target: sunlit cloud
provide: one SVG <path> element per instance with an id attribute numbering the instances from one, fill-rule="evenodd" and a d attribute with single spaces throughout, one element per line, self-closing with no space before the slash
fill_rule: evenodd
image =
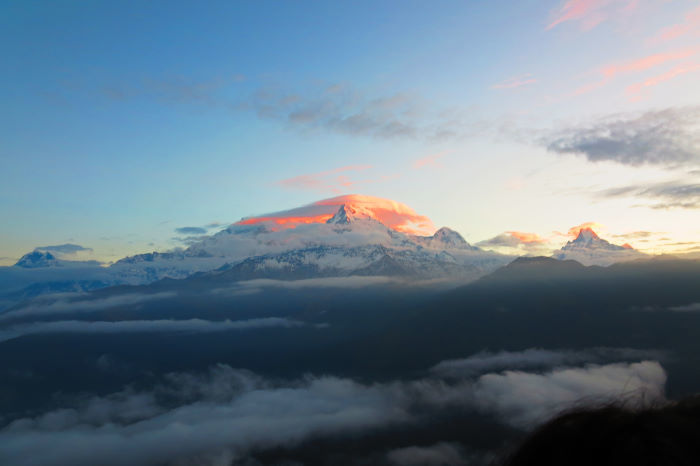
<path id="1" fill-rule="evenodd" d="M 652 38 L 651 42 L 662 42 L 669 41 L 694 33 L 700 33 L 700 6 L 697 6 L 685 14 L 683 21 L 665 28 Z"/>
<path id="2" fill-rule="evenodd" d="M 656 209 L 700 209 L 700 184 L 681 180 L 652 184 L 629 185 L 620 187 L 607 189 L 598 193 L 597 196 L 605 198 L 611 198 L 628 197 L 651 201 L 651 204 L 645 204 L 640 206 Z"/>
<path id="3" fill-rule="evenodd" d="M 537 233 L 532 233 L 513 231 L 506 232 L 524 243 L 543 243 L 547 241 L 547 239 L 540 237 Z"/>
<path id="4" fill-rule="evenodd" d="M 617 15 L 629 13 L 635 10 L 638 4 L 638 0 L 568 0 L 563 5 L 552 12 L 553 18 L 546 28 L 547 31 L 563 23 L 571 21 L 579 22 L 582 30 L 589 30 L 594 28 L 601 23 Z"/>
<path id="5" fill-rule="evenodd" d="M 566 235 L 572 238 L 576 238 L 580 233 L 580 232 L 585 230 L 593 232 L 597 238 L 597 232 L 604 229 L 605 227 L 604 225 L 596 222 L 586 222 L 579 225 L 574 226 L 569 229 Z"/>
<path id="6" fill-rule="evenodd" d="M 550 255 L 555 246 L 549 238 L 542 237 L 536 233 L 513 231 L 508 231 L 489 239 L 476 243 L 476 246 L 485 249 L 507 254 L 526 255 Z"/>
<path id="7" fill-rule="evenodd" d="M 700 48 L 694 48 L 686 48 L 651 54 L 637 59 L 625 61 L 617 63 L 609 63 L 598 68 L 595 73 L 600 75 L 600 79 L 596 81 L 579 86 L 571 95 L 578 96 L 594 91 L 607 85 L 619 76 L 640 73 L 673 62 L 694 57 L 700 53 Z"/>
<path id="8" fill-rule="evenodd" d="M 688 48 L 684 49 L 676 50 L 649 55 L 639 59 L 616 64 L 611 64 L 604 67 L 601 70 L 602 75 L 607 78 L 613 78 L 619 74 L 643 71 L 669 62 L 687 58 L 695 55 L 699 52 L 697 48 Z"/>
<path id="9" fill-rule="evenodd" d="M 406 233 L 422 235 L 429 235 L 434 233 L 436 229 L 433 223 L 428 217 L 420 215 L 406 205 L 392 200 L 370 196 L 351 194 L 336 197 L 320 201 L 295 209 L 242 219 L 236 225 L 246 225 L 265 224 L 271 228 L 294 228 L 301 224 L 324 223 L 332 217 L 338 210 L 340 206 L 344 205 L 360 217 L 369 218 L 379 221 L 391 229 Z"/>
<path id="10" fill-rule="evenodd" d="M 636 100 L 640 98 L 642 92 L 650 88 L 666 82 L 680 76 L 698 71 L 700 71 L 700 63 L 694 63 L 692 64 L 682 65 L 672 69 L 660 75 L 649 78 L 642 82 L 633 84 L 626 88 L 626 92 L 632 100 Z"/>
<path id="11" fill-rule="evenodd" d="M 440 161 L 443 157 L 452 151 L 443 151 L 434 153 L 413 162 L 413 168 L 436 167 L 440 167 L 441 165 Z"/>
<path id="12" fill-rule="evenodd" d="M 537 83 L 537 79 L 534 78 L 532 74 L 526 74 L 524 75 L 510 78 L 499 83 L 492 85 L 490 89 L 511 89 L 529 85 Z"/>

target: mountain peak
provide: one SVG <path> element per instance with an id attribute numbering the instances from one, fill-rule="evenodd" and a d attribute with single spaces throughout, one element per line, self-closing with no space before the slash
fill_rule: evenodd
<path id="1" fill-rule="evenodd" d="M 587 227 L 585 228 L 581 228 L 576 239 L 573 241 L 578 242 L 590 242 L 594 240 L 600 240 L 600 238 L 591 227 Z"/>
<path id="2" fill-rule="evenodd" d="M 344 204 L 339 207 L 339 208 L 335 214 L 331 218 L 326 221 L 327 224 L 350 224 L 350 217 L 352 214 L 347 211 L 351 209 Z"/>
<path id="3" fill-rule="evenodd" d="M 588 227 L 580 229 L 577 236 L 574 240 L 568 241 L 553 257 L 560 260 L 571 259 L 578 261 L 585 265 L 609 265 L 616 262 L 638 258 L 643 255 L 640 252 L 632 248 L 629 244 L 621 245 L 614 244 L 598 236 L 592 228 Z"/>
<path id="4" fill-rule="evenodd" d="M 60 265 L 58 259 L 54 255 L 47 251 L 36 250 L 24 255 L 15 264 L 16 267 L 31 268 L 48 267 Z"/>
<path id="5" fill-rule="evenodd" d="M 468 242 L 457 232 L 451 229 L 446 227 L 441 227 L 432 237 L 432 239 L 439 242 L 449 246 L 456 247 L 462 247 L 469 246 Z"/>

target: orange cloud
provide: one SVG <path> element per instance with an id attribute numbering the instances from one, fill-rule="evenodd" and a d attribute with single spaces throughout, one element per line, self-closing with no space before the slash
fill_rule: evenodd
<path id="1" fill-rule="evenodd" d="M 661 30 L 652 40 L 652 42 L 660 42 L 669 41 L 681 37 L 693 32 L 700 32 L 700 5 L 687 13 L 686 14 L 682 23 L 675 24 Z"/>
<path id="2" fill-rule="evenodd" d="M 345 187 L 346 189 L 357 183 L 341 173 L 366 170 L 373 167 L 370 165 L 354 165 L 350 166 L 346 166 L 331 170 L 310 174 L 306 174 L 282 180 L 276 184 L 286 188 L 318 191 L 325 192 L 341 192 Z"/>
<path id="3" fill-rule="evenodd" d="M 638 4 L 638 0 L 567 0 L 559 10 L 555 10 L 553 14 L 554 19 L 547 25 L 546 30 L 550 30 L 560 24 L 569 21 L 580 21 L 583 30 L 589 30 L 608 19 L 612 16 L 621 13 L 628 13 L 634 11 Z"/>
<path id="4" fill-rule="evenodd" d="M 514 231 L 508 231 L 506 233 L 518 239 L 520 242 L 528 244 L 539 243 L 546 243 L 548 240 L 539 236 L 535 233 L 531 233 Z"/>
<path id="5" fill-rule="evenodd" d="M 327 199 L 296 209 L 243 219 L 236 224 L 241 225 L 266 224 L 273 230 L 285 228 L 294 228 L 300 224 L 324 223 L 336 213 L 341 205 L 343 205 L 360 217 L 375 219 L 393 230 L 416 235 L 432 235 L 436 229 L 433 223 L 428 217 L 420 215 L 406 205 L 392 200 L 370 196 L 352 194 Z"/>
<path id="6" fill-rule="evenodd" d="M 599 230 L 604 228 L 603 225 L 596 222 L 586 222 L 579 225 L 572 227 L 568 230 L 567 235 L 574 238 L 578 236 L 582 230 L 588 230 L 592 232 L 597 236 L 595 230 Z"/>
<path id="7" fill-rule="evenodd" d="M 527 85 L 533 84 L 537 82 L 537 80 L 533 78 L 531 74 L 527 74 L 522 76 L 510 78 L 506 80 L 496 84 L 489 87 L 492 89 L 509 89 L 516 88 Z"/>

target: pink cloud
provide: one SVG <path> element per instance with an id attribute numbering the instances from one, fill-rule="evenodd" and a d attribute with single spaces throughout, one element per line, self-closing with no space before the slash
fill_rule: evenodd
<path id="1" fill-rule="evenodd" d="M 531 74 L 526 74 L 526 75 L 515 77 L 510 78 L 494 85 L 490 86 L 491 89 L 509 89 L 516 88 L 532 84 L 537 83 L 537 80 L 533 78 Z"/>
<path id="2" fill-rule="evenodd" d="M 626 91 L 629 97 L 634 100 L 639 99 L 639 94 L 646 89 L 653 87 L 682 75 L 693 72 L 700 71 L 700 63 L 694 63 L 692 64 L 682 65 L 672 69 L 662 74 L 650 78 L 642 82 L 631 85 L 627 87 Z"/>
<path id="3" fill-rule="evenodd" d="M 583 30 L 588 30 L 592 29 L 601 23 L 619 14 L 628 14 L 635 10 L 638 4 L 638 0 L 568 0 L 559 8 L 554 11 L 552 15 L 553 19 L 546 28 L 547 31 L 567 21 L 579 21 Z"/>
<path id="4" fill-rule="evenodd" d="M 608 65 L 600 69 L 603 76 L 607 78 L 612 78 L 619 74 L 643 71 L 670 61 L 674 61 L 695 55 L 699 51 L 696 49 L 685 49 L 650 55 L 642 58 L 624 63 Z"/>
<path id="5" fill-rule="evenodd" d="M 682 22 L 672 25 L 661 30 L 657 35 L 652 38 L 652 42 L 660 42 L 669 41 L 684 36 L 693 32 L 700 32 L 700 5 L 686 13 Z"/>
<path id="6" fill-rule="evenodd" d="M 700 52 L 700 48 L 687 48 L 654 54 L 630 61 L 606 65 L 598 69 L 598 73 L 602 76 L 600 80 L 584 85 L 576 89 L 573 93 L 574 96 L 582 95 L 600 88 L 606 85 L 620 75 L 639 73 L 670 62 L 676 61 L 695 56 Z"/>
<path id="7" fill-rule="evenodd" d="M 430 166 L 431 167 L 439 167 L 442 165 L 438 160 L 451 152 L 452 151 L 443 151 L 436 153 L 432 154 L 420 159 L 416 160 L 413 164 L 413 168 L 422 168 Z"/>

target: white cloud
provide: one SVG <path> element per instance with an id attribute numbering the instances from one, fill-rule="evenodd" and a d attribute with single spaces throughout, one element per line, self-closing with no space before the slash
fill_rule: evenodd
<path id="1" fill-rule="evenodd" d="M 484 351 L 463 359 L 457 359 L 442 361 L 431 369 L 433 373 L 445 377 L 466 377 L 490 371 L 495 371 L 507 369 L 549 368 L 567 365 L 575 365 L 587 362 L 594 362 L 598 363 L 616 361 L 650 359 L 660 359 L 665 355 L 661 352 L 650 350 L 640 350 L 628 348 L 609 348 L 601 347 L 588 349 L 584 351 L 556 350 L 549 350 L 533 348 L 518 352 L 501 351 L 496 353 Z"/>
<path id="2" fill-rule="evenodd" d="M 451 384 L 435 379 L 367 385 L 336 377 L 308 377 L 297 381 L 274 383 L 246 372 L 219 365 L 209 375 L 176 374 L 169 377 L 166 386 L 157 387 L 151 392 L 124 391 L 105 397 L 92 397 L 76 408 L 55 410 L 36 417 L 17 420 L 0 431 L 0 462 L 18 466 L 156 464 L 217 464 L 243 457 L 249 449 L 294 445 L 313 436 L 339 435 L 418 420 L 412 409 L 417 406 L 424 415 L 426 410 L 455 406 L 475 408 L 501 416 L 504 421 L 519 427 L 525 427 L 574 403 L 597 402 L 614 396 L 649 400 L 662 398 L 666 376 L 658 362 L 633 363 L 558 370 L 542 374 L 509 371 L 501 374 L 486 374 L 473 381 L 467 379 Z M 388 458 L 399 464 L 409 465 L 410 452 L 430 463 L 441 458 L 457 458 L 457 448 L 444 443 L 430 447 L 411 447 L 390 452 Z M 179 401 L 176 407 L 159 405 L 156 401 L 164 393 Z"/>
<path id="3" fill-rule="evenodd" d="M 12 326 L 0 331 L 0 342 L 31 334 L 60 333 L 122 333 L 153 332 L 174 332 L 197 333 L 277 327 L 296 327 L 305 326 L 303 322 L 283 318 L 271 317 L 234 321 L 229 320 L 219 321 L 213 321 L 198 319 L 174 320 L 141 320 L 119 321 L 81 321 L 77 320 L 37 322 Z"/>
<path id="4" fill-rule="evenodd" d="M 65 295 L 61 296 L 56 300 L 54 295 L 42 298 L 18 309 L 6 312 L 0 316 L 0 320 L 5 320 L 17 317 L 21 317 L 76 312 L 94 312 L 122 306 L 130 306 L 140 304 L 145 302 L 171 298 L 178 294 L 174 292 L 161 292 L 152 294 L 142 293 L 134 293 L 118 295 L 95 299 L 71 299 Z"/>
<path id="5" fill-rule="evenodd" d="M 483 409 L 496 412 L 508 423 L 518 427 L 525 427 L 543 421 L 573 404 L 599 404 L 624 399 L 643 401 L 653 401 L 663 399 L 666 373 L 658 362 L 645 361 L 640 363 L 628 364 L 614 364 L 603 366 L 591 365 L 585 368 L 576 368 L 557 370 L 543 374 L 536 374 L 517 371 L 507 371 L 501 374 L 487 374 L 480 377 L 474 385 L 474 395 L 477 405 Z"/>

